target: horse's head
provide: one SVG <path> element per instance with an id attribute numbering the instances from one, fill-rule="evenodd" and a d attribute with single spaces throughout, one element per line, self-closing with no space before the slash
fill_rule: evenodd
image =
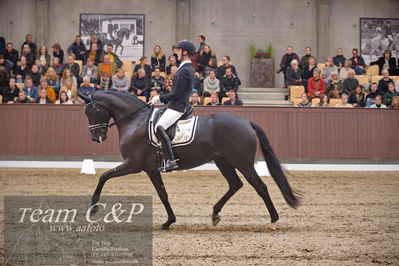
<path id="1" fill-rule="evenodd" d="M 85 108 L 85 112 L 88 118 L 89 122 L 89 129 L 91 133 L 92 140 L 96 142 L 101 143 L 107 139 L 107 133 L 109 125 L 109 121 L 111 117 L 110 113 L 106 109 L 106 108 L 94 102 L 92 96 L 86 96 L 79 93 L 79 97 L 83 99 L 86 103 Z"/>

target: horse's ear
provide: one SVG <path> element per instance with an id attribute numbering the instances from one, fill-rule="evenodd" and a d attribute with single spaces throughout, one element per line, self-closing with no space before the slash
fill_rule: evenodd
<path id="1" fill-rule="evenodd" d="M 80 93 L 78 93 L 78 96 L 85 101 L 86 104 L 90 103 L 91 101 L 90 97 L 87 96 Z"/>

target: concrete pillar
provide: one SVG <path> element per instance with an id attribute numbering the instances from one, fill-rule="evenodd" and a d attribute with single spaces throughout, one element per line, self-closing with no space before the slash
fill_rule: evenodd
<path id="1" fill-rule="evenodd" d="M 330 47 L 331 39 L 330 34 L 331 30 L 330 23 L 330 0 L 317 0 L 316 9 L 317 7 L 316 13 L 317 21 L 316 19 L 317 25 L 316 39 L 317 43 L 317 56 L 318 62 L 325 62 L 325 60 L 330 54 Z"/>
<path id="2" fill-rule="evenodd" d="M 38 51 L 40 47 L 42 45 L 50 45 L 48 44 L 49 38 L 48 40 L 49 32 L 48 33 L 49 25 L 49 0 L 36 0 L 35 9 L 35 24 L 36 32 L 34 38 L 34 40 L 38 47 L 37 46 Z"/>
<path id="3" fill-rule="evenodd" d="M 177 42 L 183 39 L 188 39 L 190 35 L 190 0 L 176 0 L 176 42 Z"/>

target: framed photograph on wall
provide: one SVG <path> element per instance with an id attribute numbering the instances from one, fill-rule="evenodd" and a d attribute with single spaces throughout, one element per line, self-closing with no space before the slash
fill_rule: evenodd
<path id="1" fill-rule="evenodd" d="M 399 18 L 360 18 L 360 41 L 361 53 L 367 64 L 380 58 L 385 50 L 392 50 L 392 57 L 399 58 Z"/>
<path id="2" fill-rule="evenodd" d="M 83 42 L 88 50 L 90 49 L 90 36 L 94 34 L 101 42 L 105 50 L 107 44 L 113 44 L 113 52 L 118 55 L 121 60 L 126 61 L 138 61 L 144 54 L 145 14 L 80 14 L 80 33 Z"/>

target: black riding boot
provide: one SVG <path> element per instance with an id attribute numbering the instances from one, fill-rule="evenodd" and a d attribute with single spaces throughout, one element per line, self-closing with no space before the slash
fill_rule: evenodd
<path id="1" fill-rule="evenodd" d="M 161 142 L 163 153 L 166 158 L 165 166 L 158 169 L 160 171 L 170 171 L 175 169 L 178 168 L 177 160 L 175 159 L 172 148 L 171 142 L 163 127 L 159 126 L 158 125 L 156 133 L 157 137 Z"/>

